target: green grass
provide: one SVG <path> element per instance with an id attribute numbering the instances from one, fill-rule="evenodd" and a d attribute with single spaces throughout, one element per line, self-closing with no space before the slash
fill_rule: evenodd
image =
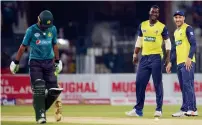
<path id="1" fill-rule="evenodd" d="M 125 111 L 128 111 L 132 109 L 132 106 L 110 106 L 104 105 L 106 106 L 96 105 L 76 105 L 72 106 L 64 105 L 63 108 L 63 115 L 66 117 L 91 117 L 116 117 L 123 118 L 128 116 L 125 116 Z M 34 117 L 35 115 L 34 111 L 32 106 L 1 106 L 1 115 L 4 116 L 30 116 Z M 164 106 L 163 109 L 163 118 L 167 118 L 165 119 L 172 118 L 171 115 L 171 114 L 177 111 L 179 111 L 180 106 Z M 149 118 L 153 119 L 153 115 L 155 110 L 155 106 L 145 106 L 144 111 L 144 115 L 143 119 L 145 118 Z M 20 122 L 6 121 L 2 121 L 1 124 L 4 125 L 36 125 L 36 122 L 32 121 L 28 122 Z M 89 124 L 69 123 L 61 123 L 49 122 L 45 125 L 96 125 L 94 124 Z M 47 112 L 47 116 L 53 116 L 54 112 L 54 108 L 52 108 Z M 202 116 L 198 116 L 200 117 L 185 117 L 182 119 L 202 119 Z M 202 106 L 198 107 L 199 114 L 202 110 Z M 95 124 L 98 125 L 100 124 Z"/>
<path id="2" fill-rule="evenodd" d="M 34 122 L 11 122 L 7 121 L 3 121 L 2 120 L 1 125 L 38 125 Z M 91 124 L 86 124 L 72 123 L 47 123 L 44 125 L 93 125 Z M 96 125 L 100 125 L 99 124 L 96 124 Z M 100 124 L 101 125 L 102 125 L 104 124 Z"/>
<path id="3" fill-rule="evenodd" d="M 63 106 L 63 115 L 69 117 L 67 116 L 78 117 L 120 117 L 126 117 L 125 114 L 125 112 L 131 110 L 132 106 L 113 106 L 103 105 L 105 106 L 97 105 L 78 105 L 70 106 L 67 105 Z M 1 106 L 1 115 L 4 116 L 34 116 L 34 111 L 32 106 Z M 180 106 L 164 106 L 163 109 L 163 118 L 171 118 L 171 114 L 180 110 Z M 155 106 L 145 106 L 144 111 L 144 118 L 153 118 L 153 115 L 155 110 Z M 52 107 L 47 113 L 47 116 L 53 116 L 54 110 Z M 201 110 L 202 112 L 202 106 L 198 107 L 199 114 Z M 196 117 L 196 119 L 201 119 L 202 117 L 200 116 L 201 117 Z"/>

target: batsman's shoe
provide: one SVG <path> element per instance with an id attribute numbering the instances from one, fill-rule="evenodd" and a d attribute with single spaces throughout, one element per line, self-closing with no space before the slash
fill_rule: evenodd
<path id="1" fill-rule="evenodd" d="M 137 111 L 136 109 L 132 109 L 132 110 L 124 113 L 128 116 L 134 116 L 139 117 L 143 116 L 143 115 L 142 111 Z"/>
<path id="2" fill-rule="evenodd" d="M 173 114 L 172 113 L 172 117 L 184 117 L 186 112 L 182 111 L 178 111 L 180 112 L 177 112 Z"/>
<path id="3" fill-rule="evenodd" d="M 41 118 L 36 122 L 39 124 L 45 124 L 46 123 L 46 119 L 45 118 Z"/>
<path id="4" fill-rule="evenodd" d="M 55 120 L 58 122 L 62 120 L 62 105 L 61 101 L 56 101 L 55 104 Z"/>
<path id="5" fill-rule="evenodd" d="M 160 111 L 155 111 L 154 116 L 155 117 L 162 117 L 162 112 Z"/>
<path id="6" fill-rule="evenodd" d="M 186 112 L 185 115 L 188 116 L 198 116 L 198 112 L 196 111 L 192 111 L 190 110 Z"/>

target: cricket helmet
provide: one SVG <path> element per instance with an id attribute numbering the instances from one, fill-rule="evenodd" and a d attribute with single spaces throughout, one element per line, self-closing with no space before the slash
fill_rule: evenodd
<path id="1" fill-rule="evenodd" d="M 41 27 L 46 28 L 48 28 L 52 26 L 53 24 L 53 17 L 52 13 L 48 10 L 43 10 L 45 11 L 42 11 L 38 17 L 38 21 Z"/>

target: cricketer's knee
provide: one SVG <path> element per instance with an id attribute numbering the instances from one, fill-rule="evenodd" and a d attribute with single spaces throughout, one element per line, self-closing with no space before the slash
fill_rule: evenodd
<path id="1" fill-rule="evenodd" d="M 57 101 L 61 102 L 61 99 L 62 101 L 60 94 L 56 100 Z M 58 84 L 58 88 L 61 88 L 61 86 L 58 82 L 57 86 Z"/>
<path id="2" fill-rule="evenodd" d="M 44 80 L 40 79 L 36 79 L 32 84 L 33 96 L 33 105 L 35 110 L 36 120 L 37 121 L 42 118 L 46 118 L 46 116 L 45 111 L 46 113 L 45 106 L 45 95 L 46 85 Z"/>
<path id="3" fill-rule="evenodd" d="M 33 84 L 32 87 L 33 91 L 35 95 L 41 95 L 45 96 L 45 92 L 46 86 L 45 81 L 41 79 L 36 79 Z"/>

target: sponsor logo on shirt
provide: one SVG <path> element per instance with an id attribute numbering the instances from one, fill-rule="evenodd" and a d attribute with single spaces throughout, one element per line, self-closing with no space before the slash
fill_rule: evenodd
<path id="1" fill-rule="evenodd" d="M 177 40 L 179 41 L 175 41 L 176 46 L 181 45 L 182 44 L 182 40 Z"/>
<path id="2" fill-rule="evenodd" d="M 40 35 L 40 33 L 35 33 L 34 36 L 38 38 Z"/>
<path id="3" fill-rule="evenodd" d="M 37 45 L 41 43 L 41 41 L 40 40 L 36 40 L 36 43 Z"/>
<path id="4" fill-rule="evenodd" d="M 156 37 L 145 36 L 144 39 L 144 41 L 149 42 L 155 42 L 156 41 Z"/>
<path id="5" fill-rule="evenodd" d="M 36 45 L 40 45 L 38 44 L 43 45 L 51 44 L 51 40 L 37 40 L 36 43 Z"/>

